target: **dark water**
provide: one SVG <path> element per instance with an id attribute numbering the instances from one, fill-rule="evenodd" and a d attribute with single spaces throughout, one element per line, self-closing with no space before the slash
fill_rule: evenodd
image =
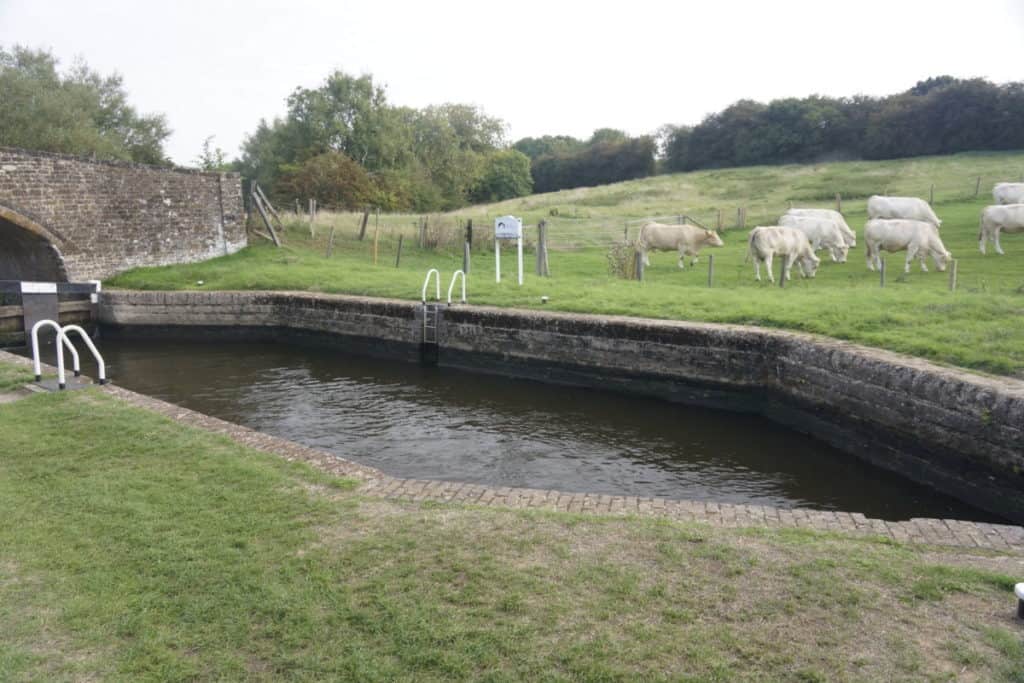
<path id="1" fill-rule="evenodd" d="M 624 494 L 853 511 L 892 520 L 921 516 L 989 520 L 991 516 L 844 454 L 823 443 L 759 417 L 677 405 L 661 401 L 347 355 L 331 350 L 302 346 L 247 343 L 200 343 L 106 339 L 100 345 L 113 381 L 127 388 L 272 434 L 326 450 L 401 477 L 446 479 L 503 486 Z"/>

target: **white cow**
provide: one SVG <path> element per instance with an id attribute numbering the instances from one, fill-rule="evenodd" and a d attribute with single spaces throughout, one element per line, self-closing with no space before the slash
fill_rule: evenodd
<path id="1" fill-rule="evenodd" d="M 979 233 L 979 248 L 982 254 L 986 254 L 986 241 L 994 242 L 996 252 L 1000 255 L 1004 254 L 1000 244 L 1000 234 L 1004 232 L 1009 233 L 1024 232 L 1024 203 L 1014 203 L 1016 204 L 995 205 L 986 207 L 982 212 Z"/>
<path id="2" fill-rule="evenodd" d="M 907 250 L 904 273 L 910 273 L 910 264 L 915 257 L 919 258 L 921 270 L 927 272 L 925 261 L 927 255 L 931 255 L 939 271 L 944 271 L 947 263 L 952 257 L 951 253 L 944 247 L 936 227 L 929 222 L 906 219 L 872 219 L 865 224 L 864 237 L 868 269 L 881 268 L 880 251 L 894 252 Z"/>
<path id="3" fill-rule="evenodd" d="M 1002 182 L 995 185 L 993 189 L 993 196 L 997 204 L 1013 204 L 1024 203 L 1024 183 L 1016 183 Z"/>
<path id="4" fill-rule="evenodd" d="M 781 216 L 778 222 L 780 226 L 796 228 L 805 234 L 810 242 L 813 250 L 816 252 L 823 248 L 828 250 L 833 262 L 846 263 L 849 247 L 837 223 L 831 218 L 786 214 Z"/>
<path id="5" fill-rule="evenodd" d="M 836 222 L 846 241 L 847 246 L 852 247 L 856 247 L 856 237 L 855 233 L 849 226 L 840 212 L 830 209 L 796 208 L 792 208 L 787 211 L 787 215 L 808 216 L 815 217 L 830 218 Z"/>
<path id="6" fill-rule="evenodd" d="M 792 263 L 797 262 L 803 276 L 813 278 L 821 260 L 815 255 L 805 234 L 796 228 L 779 226 L 757 226 L 749 234 L 747 260 L 754 259 L 755 271 L 755 280 L 760 281 L 760 264 L 765 263 L 769 281 L 774 283 L 773 271 L 773 256 L 776 254 L 784 256 L 783 279 L 790 280 Z"/>
<path id="7" fill-rule="evenodd" d="M 690 265 L 697 264 L 699 251 L 703 246 L 722 247 L 724 243 L 716 232 L 688 224 L 669 225 L 654 222 L 646 224 L 641 230 L 638 242 L 638 247 L 646 267 L 650 265 L 648 251 L 667 250 L 678 251 L 679 257 L 678 264 L 680 268 L 685 268 L 684 257 L 690 254 L 693 258 Z"/>
<path id="8" fill-rule="evenodd" d="M 930 223 L 938 229 L 942 222 L 936 215 L 928 203 L 919 198 L 911 197 L 890 197 L 875 195 L 868 199 L 867 210 L 869 219 L 905 219 L 922 221 Z"/>

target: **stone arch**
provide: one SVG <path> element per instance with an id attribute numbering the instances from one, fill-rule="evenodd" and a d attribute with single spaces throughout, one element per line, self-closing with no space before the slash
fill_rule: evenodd
<path id="1" fill-rule="evenodd" d="M 62 282 L 68 281 L 67 271 L 61 251 L 65 241 L 61 236 L 47 229 L 36 221 L 0 203 L 0 280 L 20 280 Z"/>

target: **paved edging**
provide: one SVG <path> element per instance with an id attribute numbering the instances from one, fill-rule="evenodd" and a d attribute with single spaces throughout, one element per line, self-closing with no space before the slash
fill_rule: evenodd
<path id="1" fill-rule="evenodd" d="M 260 451 L 279 455 L 289 461 L 302 461 L 326 473 L 356 478 L 364 482 L 359 492 L 368 495 L 415 502 L 430 501 L 578 513 L 650 515 L 727 527 L 786 527 L 884 537 L 906 542 L 1024 552 L 1024 527 L 938 519 L 919 518 L 898 522 L 868 518 L 859 513 L 798 509 L 790 510 L 761 506 L 617 495 L 563 492 L 551 490 L 499 487 L 457 482 L 394 478 L 372 467 L 355 463 L 330 453 L 266 434 L 109 384 L 104 391 L 133 405 L 162 414 L 182 423 L 227 436 L 236 442 Z"/>
<path id="2" fill-rule="evenodd" d="M 898 522 L 868 518 L 859 513 L 796 509 L 790 510 L 761 506 L 656 498 L 499 487 L 447 481 L 403 479 L 392 477 L 374 468 L 356 463 L 327 452 L 263 433 L 113 385 L 106 385 L 102 391 L 131 405 L 163 415 L 183 424 L 226 436 L 239 444 L 292 461 L 301 461 L 329 474 L 354 478 L 363 482 L 360 492 L 366 495 L 417 502 L 428 501 L 459 503 L 492 507 L 547 510 L 571 513 L 654 516 L 709 524 L 722 527 L 758 527 L 797 528 L 864 536 L 877 536 L 903 542 L 1017 552 L 1024 553 L 1024 527 L 939 519 L 919 518 Z M 0 350 L 0 361 L 29 365 L 31 361 Z"/>
<path id="3" fill-rule="evenodd" d="M 978 375 L 890 352 L 815 335 L 757 327 L 475 306 L 446 307 L 437 324 L 437 361 L 440 366 L 659 398 L 681 404 L 756 412 L 773 421 L 803 431 L 851 455 L 1018 523 L 1024 522 L 1024 380 Z M 421 304 L 412 301 L 294 292 L 177 292 L 105 290 L 99 309 L 101 323 L 130 336 L 169 332 L 189 337 L 224 334 L 263 339 L 291 338 L 337 346 L 351 352 L 411 360 L 418 359 L 423 328 Z"/>

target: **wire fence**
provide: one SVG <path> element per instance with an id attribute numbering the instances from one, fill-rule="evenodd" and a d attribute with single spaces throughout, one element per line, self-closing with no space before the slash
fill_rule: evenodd
<path id="1" fill-rule="evenodd" d="M 991 204 L 991 189 L 996 182 L 1007 181 L 1005 177 L 971 176 L 931 183 L 918 179 L 872 177 L 866 174 L 853 180 L 846 179 L 841 184 L 843 191 L 835 192 L 816 186 L 798 187 L 790 197 L 741 200 L 715 196 L 715 192 L 706 193 L 692 206 L 680 206 L 673 212 L 623 218 L 613 218 L 573 207 L 572 213 L 543 207 L 529 211 L 524 219 L 524 252 L 534 252 L 539 236 L 538 224 L 542 221 L 547 225 L 547 249 L 554 251 L 571 251 L 610 247 L 635 240 L 646 222 L 687 223 L 725 233 L 748 230 L 758 225 L 774 225 L 789 208 L 833 208 L 854 219 L 866 218 L 866 199 L 873 194 L 919 197 L 934 205 L 941 218 L 942 204 L 988 199 Z M 320 209 L 310 218 L 306 203 L 296 202 L 297 211 L 288 211 L 285 216 L 292 230 L 308 231 L 311 241 L 343 245 L 359 245 L 380 259 L 382 253 L 394 253 L 400 247 L 461 255 L 468 240 L 474 253 L 493 252 L 495 214 L 469 211 L 437 214 L 384 213 L 374 210 L 357 212 Z M 738 188 L 726 185 L 720 192 L 736 196 Z"/>

